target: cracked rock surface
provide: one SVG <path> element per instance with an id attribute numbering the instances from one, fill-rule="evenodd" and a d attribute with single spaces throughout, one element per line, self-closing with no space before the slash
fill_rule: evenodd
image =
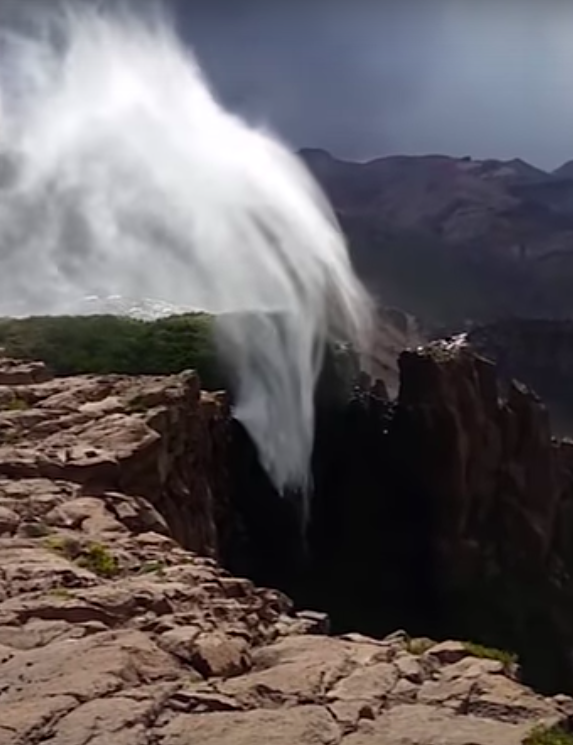
<path id="1" fill-rule="evenodd" d="M 402 632 L 379 641 L 354 634 L 336 638 L 316 633 L 325 627 L 319 614 L 296 614 L 285 595 L 230 575 L 215 560 L 224 502 L 215 474 L 216 435 L 224 418 L 220 402 L 201 394 L 196 379 L 189 375 L 143 380 L 115 377 L 54 380 L 41 367 L 10 364 L 0 382 L 0 745 L 398 745 L 519 745 L 536 724 L 565 724 L 573 713 L 573 700 L 563 696 L 544 698 L 519 684 L 514 670 L 495 660 L 474 658 L 459 642 L 413 644 Z"/>

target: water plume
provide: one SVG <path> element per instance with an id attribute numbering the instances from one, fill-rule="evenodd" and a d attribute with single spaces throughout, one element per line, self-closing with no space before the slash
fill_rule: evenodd
<path id="1" fill-rule="evenodd" d="M 216 99 L 191 52 L 180 42 L 172 25 L 156 13 L 143 19 L 127 13 L 104 13 L 84 8 L 53 11 L 20 28 L 5 27 L 0 35 L 0 243 L 0 315 L 79 313 L 81 297 L 113 295 L 156 299 L 217 314 L 220 350 L 233 374 L 237 418 L 243 422 L 258 447 L 263 462 L 278 487 L 303 484 L 311 454 L 314 423 L 313 392 L 328 339 L 343 338 L 363 346 L 369 329 L 370 311 L 367 295 L 352 271 L 343 237 L 327 201 L 301 162 L 274 137 L 227 112 Z"/>

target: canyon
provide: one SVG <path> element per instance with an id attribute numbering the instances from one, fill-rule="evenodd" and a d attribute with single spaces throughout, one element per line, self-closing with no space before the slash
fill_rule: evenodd
<path id="1" fill-rule="evenodd" d="M 436 342 L 400 355 L 398 398 L 364 377 L 348 397 L 320 398 L 309 525 L 301 524 L 301 494 L 278 496 L 259 464 L 252 442 L 231 416 L 226 394 L 204 392 L 195 372 L 166 376 L 91 375 L 55 378 L 44 364 L 2 359 L 0 374 L 0 744 L 103 743 L 178 745 L 201 743 L 368 745 L 474 745 L 534 743 L 535 731 L 569 730 L 573 719 L 573 661 L 571 657 L 573 457 L 570 444 L 553 439 L 546 409 L 534 394 L 514 381 L 501 396 L 495 364 L 459 342 Z"/>

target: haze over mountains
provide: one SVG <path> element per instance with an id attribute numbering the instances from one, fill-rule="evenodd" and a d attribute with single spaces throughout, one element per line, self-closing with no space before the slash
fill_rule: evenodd
<path id="1" fill-rule="evenodd" d="M 549 173 L 518 159 L 507 161 L 449 157 L 440 155 L 386 157 L 363 163 L 345 162 L 320 149 L 304 149 L 300 154 L 329 195 L 351 244 L 353 258 L 362 276 L 384 301 L 414 313 L 431 325 L 451 326 L 494 319 L 505 316 L 566 317 L 573 314 L 573 164 L 573 160 Z"/>

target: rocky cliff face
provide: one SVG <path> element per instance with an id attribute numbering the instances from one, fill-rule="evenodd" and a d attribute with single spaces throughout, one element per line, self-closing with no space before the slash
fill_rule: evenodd
<path id="1" fill-rule="evenodd" d="M 553 430 L 564 437 L 573 433 L 573 395 L 570 383 L 573 372 L 573 322 L 566 320 L 524 319 L 515 318 L 475 327 L 467 335 L 467 342 L 479 352 L 495 360 L 500 376 L 504 379 L 518 378 L 534 389 L 542 398 L 550 411 Z"/>
<path id="2" fill-rule="evenodd" d="M 528 677 L 547 689 L 573 686 L 571 615 L 573 611 L 572 551 L 573 449 L 569 443 L 552 440 L 547 410 L 535 396 L 518 383 L 512 383 L 505 397 L 500 396 L 495 365 L 462 345 L 438 343 L 401 355 L 401 392 L 394 405 L 363 392 L 346 411 L 323 421 L 316 452 L 317 490 L 312 528 L 313 573 L 302 596 L 320 598 L 321 607 L 330 611 L 336 630 L 357 627 L 374 634 L 402 625 L 415 633 L 468 638 L 518 651 Z"/>
<path id="3" fill-rule="evenodd" d="M 242 531 L 252 546 L 258 539 L 251 517 L 228 484 L 233 470 L 233 449 L 248 452 L 248 442 L 233 442 L 224 399 L 203 395 L 193 374 L 164 378 L 84 377 L 53 381 L 44 366 L 2 362 L 0 372 L 0 745 L 106 745 L 110 742 L 126 745 L 363 745 L 468 745 L 521 745 L 536 729 L 567 728 L 573 715 L 573 700 L 563 695 L 547 699 L 520 685 L 513 662 L 480 657 L 479 651 L 460 643 L 413 639 L 400 632 L 380 641 L 357 634 L 328 637 L 326 618 L 318 613 L 294 613 L 292 603 L 280 592 L 260 588 L 223 570 L 215 557 L 236 556 Z M 385 604 L 384 589 L 372 584 L 370 593 Z M 443 530 L 455 549 L 459 532 Z M 360 407 L 349 414 L 359 425 L 364 415 Z M 444 374 L 436 362 L 433 381 Z"/>
<path id="4" fill-rule="evenodd" d="M 225 506 L 228 490 L 225 471 L 228 416 L 224 399 L 201 392 L 198 379 L 193 373 L 167 378 L 133 378 L 118 376 L 93 376 L 53 379 L 41 363 L 21 363 L 5 360 L 0 371 L 0 484 L 25 484 L 31 495 L 44 490 L 46 480 L 57 486 L 50 488 L 54 500 L 45 502 L 45 511 L 57 510 L 66 494 L 99 499 L 120 513 L 125 494 L 144 499 L 155 509 L 148 517 L 156 530 L 159 514 L 164 526 L 183 547 L 211 556 L 219 556 L 229 531 L 229 511 Z M 29 521 L 25 510 L 18 530 L 25 530 Z M 34 513 L 34 520 L 41 523 L 43 512 Z M 24 509 L 16 497 L 13 506 Z"/>

